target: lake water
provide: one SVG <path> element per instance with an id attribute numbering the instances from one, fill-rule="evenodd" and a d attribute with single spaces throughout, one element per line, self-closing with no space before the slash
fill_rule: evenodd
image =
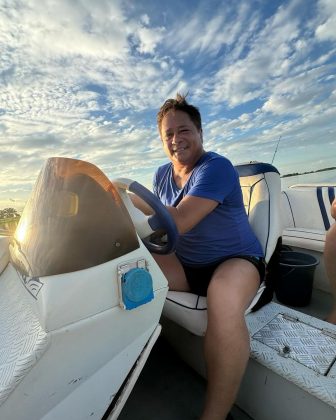
<path id="1" fill-rule="evenodd" d="M 336 186 L 336 169 L 318 172 L 308 174 L 292 176 L 290 177 L 281 178 L 281 185 L 282 189 L 288 188 L 289 186 L 297 184 L 318 183 L 334 183 Z"/>

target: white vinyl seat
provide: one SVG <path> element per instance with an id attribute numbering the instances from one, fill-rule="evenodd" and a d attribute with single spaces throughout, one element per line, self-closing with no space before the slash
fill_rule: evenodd
<path id="1" fill-rule="evenodd" d="M 255 162 L 236 166 L 239 175 L 245 208 L 251 225 L 253 230 L 260 242 L 264 251 L 266 263 L 268 263 L 276 248 L 278 241 L 281 236 L 282 230 L 280 211 L 281 185 L 279 173 L 275 167 L 266 163 L 259 163 Z M 163 311 L 163 316 L 176 323 L 196 335 L 203 336 L 205 333 L 207 325 L 207 306 L 206 297 L 196 295 L 192 293 L 183 292 L 169 291 L 166 300 Z M 265 282 L 263 282 L 245 314 L 250 312 L 259 300 L 265 289 Z"/>
<path id="2" fill-rule="evenodd" d="M 295 185 L 282 192 L 281 204 L 282 210 L 283 236 L 283 243 L 291 247 L 314 251 L 320 253 L 324 252 L 325 239 L 326 233 L 334 221 L 330 213 L 330 206 L 335 197 L 336 189 L 334 185 L 322 185 L 309 184 L 305 185 Z"/>

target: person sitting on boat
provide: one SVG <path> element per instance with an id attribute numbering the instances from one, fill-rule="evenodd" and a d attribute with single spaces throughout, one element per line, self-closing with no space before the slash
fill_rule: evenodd
<path id="1" fill-rule="evenodd" d="M 326 320 L 331 323 L 336 324 L 336 223 L 334 223 L 329 229 L 326 235 L 326 238 L 324 252 L 324 258 L 325 266 L 328 278 L 331 286 L 334 299 L 334 305 L 332 310 Z M 331 215 L 336 221 L 336 197 L 331 206 Z"/>
<path id="2" fill-rule="evenodd" d="M 204 150 L 201 117 L 199 109 L 188 103 L 185 96 L 177 94 L 176 99 L 167 99 L 156 116 L 163 148 L 170 162 L 158 168 L 154 176 L 153 191 L 167 207 L 176 224 L 180 235 L 175 253 L 167 255 L 153 255 L 168 280 L 170 290 L 191 292 L 207 297 L 208 322 L 205 337 L 205 356 L 208 382 L 204 409 L 201 419 L 206 420 L 224 419 L 229 412 L 235 400 L 249 357 L 249 336 L 245 321 L 244 313 L 255 295 L 265 274 L 265 266 L 262 249 L 249 224 L 245 210 L 238 175 L 231 162 L 225 157 L 213 152 Z"/>

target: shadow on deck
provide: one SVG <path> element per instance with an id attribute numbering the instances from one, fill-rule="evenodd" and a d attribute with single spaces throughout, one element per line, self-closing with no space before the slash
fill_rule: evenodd
<path id="1" fill-rule="evenodd" d="M 160 420 L 190 420 L 199 418 L 203 404 L 206 386 L 206 381 L 188 366 L 180 359 L 167 341 L 161 336 L 157 341 L 141 374 L 136 384 L 119 417 L 119 420 L 152 420 L 160 418 Z"/>
<path id="2" fill-rule="evenodd" d="M 160 418 L 160 420 L 194 420 L 199 419 L 203 406 L 206 387 L 206 381 L 197 373 L 179 358 L 175 351 L 165 339 L 162 335 L 157 341 L 141 374 L 118 419 L 119 420 L 152 420 Z M 235 407 L 231 410 L 235 420 L 248 420 L 251 418 Z"/>

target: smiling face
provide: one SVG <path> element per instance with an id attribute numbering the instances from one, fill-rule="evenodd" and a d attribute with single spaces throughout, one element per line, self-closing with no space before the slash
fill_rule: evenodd
<path id="1" fill-rule="evenodd" d="M 187 113 L 177 110 L 171 110 L 163 118 L 160 132 L 164 150 L 167 155 L 173 164 L 177 164 L 191 166 L 195 164 L 204 152 L 202 140 L 202 130 L 199 131 Z"/>

